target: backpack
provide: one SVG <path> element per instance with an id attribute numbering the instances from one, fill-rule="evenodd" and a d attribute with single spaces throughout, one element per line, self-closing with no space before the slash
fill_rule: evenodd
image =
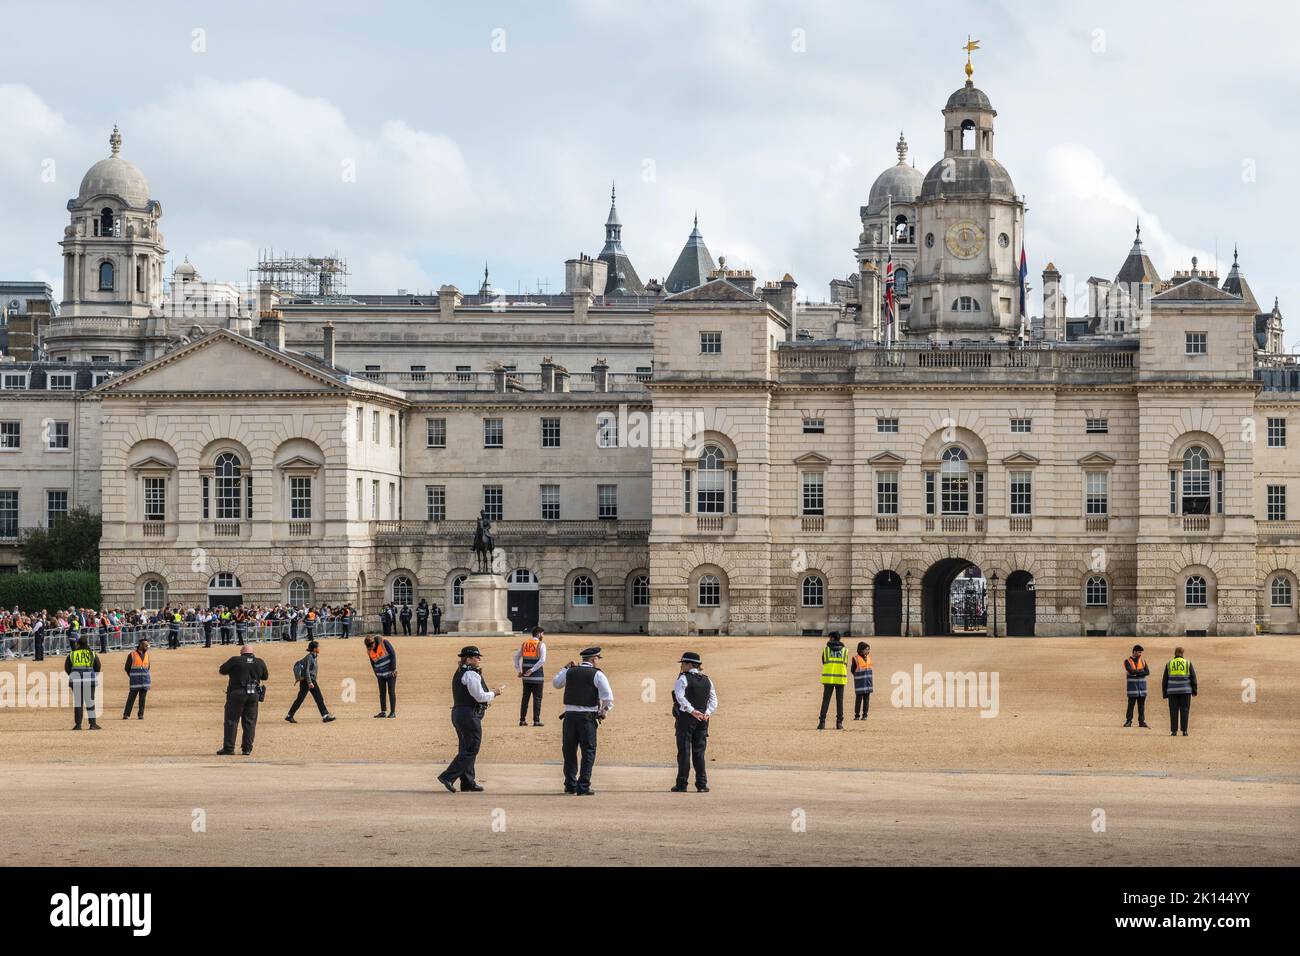
<path id="1" fill-rule="evenodd" d="M 295 680 L 301 681 L 307 679 L 307 656 L 296 661 L 293 666 L 293 672 Z"/>

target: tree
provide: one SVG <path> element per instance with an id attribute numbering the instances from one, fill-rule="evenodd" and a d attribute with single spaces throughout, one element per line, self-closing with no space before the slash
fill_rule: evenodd
<path id="1" fill-rule="evenodd" d="M 26 569 L 33 572 L 66 571 L 99 571 L 99 546 L 102 529 L 102 516 L 78 507 L 57 519 L 50 528 L 35 528 L 25 534 L 20 544 L 22 561 Z"/>

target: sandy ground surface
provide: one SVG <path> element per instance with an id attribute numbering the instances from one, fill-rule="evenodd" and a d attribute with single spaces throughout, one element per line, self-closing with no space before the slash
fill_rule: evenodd
<path id="1" fill-rule="evenodd" d="M 550 665 L 560 665 L 593 640 L 602 644 L 617 706 L 602 728 L 593 799 L 560 794 L 560 692 L 547 688 L 542 728 L 519 728 L 512 639 L 481 639 L 488 682 L 508 684 L 506 695 L 487 714 L 478 774 L 486 793 L 449 795 L 433 780 L 456 749 L 447 713 L 458 638 L 397 638 L 399 718 L 376 721 L 377 695 L 361 640 L 323 642 L 320 663 L 325 698 L 339 719 L 323 726 L 309 697 L 294 726 L 282 720 L 293 694 L 291 666 L 304 644 L 258 645 L 272 675 L 253 756 L 217 757 L 225 681 L 215 673 L 232 648 L 155 650 L 147 719 L 120 719 L 126 688 L 122 653 L 104 655 L 104 732 L 75 734 L 66 709 L 17 706 L 11 696 L 0 710 L 1 864 L 109 863 L 216 864 L 252 859 L 265 864 L 629 863 L 668 864 L 685 860 L 726 863 L 1059 864 L 1296 864 L 1300 853 L 1300 640 L 1293 638 L 1186 639 L 1200 682 L 1189 738 L 1170 738 L 1157 676 L 1175 641 L 1144 639 L 1154 671 L 1148 731 L 1123 728 L 1125 639 L 874 639 L 872 643 L 877 689 L 868 722 L 847 721 L 845 732 L 816 731 L 820 639 L 550 638 Z M 699 650 L 721 696 L 709 750 L 712 793 L 668 794 L 675 755 L 668 701 L 679 652 Z M 925 671 L 997 673 L 997 716 L 980 717 L 980 707 L 895 707 L 895 674 L 912 675 L 917 664 Z M 62 667 L 62 659 L 0 664 L 0 698 L 10 688 Z M 60 820 L 75 805 L 83 836 L 74 843 Z M 1243 682 L 1254 683 L 1256 702 L 1243 702 Z"/>

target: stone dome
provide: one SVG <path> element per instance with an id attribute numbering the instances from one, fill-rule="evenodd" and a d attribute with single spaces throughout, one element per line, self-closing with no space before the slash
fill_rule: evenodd
<path id="1" fill-rule="evenodd" d="M 901 131 L 896 148 L 899 162 L 880 174 L 871 187 L 867 204 L 869 213 L 878 213 L 886 208 L 891 199 L 896 202 L 907 203 L 914 202 L 920 193 L 923 178 L 920 172 L 906 162 L 908 145 Z"/>
<path id="2" fill-rule="evenodd" d="M 934 165 L 925 176 L 920 191 L 921 200 L 935 199 L 942 195 L 953 198 L 970 197 L 984 197 L 1016 201 L 1018 197 L 1013 183 L 1006 169 L 996 160 L 990 157 L 968 156 L 959 155 L 945 158 Z"/>
<path id="3" fill-rule="evenodd" d="M 979 110 L 991 112 L 995 112 L 987 95 L 968 81 L 964 86 L 951 94 L 946 105 L 946 110 Z"/>
<path id="4" fill-rule="evenodd" d="M 133 164 L 118 155 L 122 140 L 115 126 L 110 141 L 112 155 L 93 164 L 81 180 L 78 196 L 78 203 L 83 204 L 98 195 L 111 195 L 120 197 L 129 206 L 139 208 L 147 207 L 150 197 L 149 184 L 143 173 Z"/>

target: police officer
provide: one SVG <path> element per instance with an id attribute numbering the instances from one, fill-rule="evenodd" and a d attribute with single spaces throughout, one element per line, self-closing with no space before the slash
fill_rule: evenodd
<path id="1" fill-rule="evenodd" d="M 869 644 L 865 642 L 858 642 L 857 651 L 851 662 L 851 670 L 854 682 L 855 698 L 854 704 L 855 710 L 854 720 L 866 720 L 868 716 L 870 697 L 874 690 L 873 670 Z"/>
<path id="2" fill-rule="evenodd" d="M 1124 727 L 1132 727 L 1135 704 L 1138 712 L 1139 728 L 1150 728 L 1145 719 L 1145 705 L 1148 692 L 1147 679 L 1149 675 L 1149 667 L 1142 656 L 1144 648 L 1140 645 L 1134 645 L 1130 657 L 1125 659 L 1124 664 L 1126 675 L 1127 707 Z"/>
<path id="3" fill-rule="evenodd" d="M 836 730 L 843 730 L 844 706 L 844 693 L 848 677 L 848 653 L 839 632 L 832 631 L 822 653 L 822 668 L 821 683 L 823 687 L 822 702 L 817 730 L 824 730 L 832 693 L 836 699 Z"/>
<path id="4" fill-rule="evenodd" d="M 308 646 L 308 653 L 295 666 L 295 674 L 299 687 L 297 696 L 290 708 L 285 720 L 296 724 L 295 715 L 308 694 L 311 693 L 324 722 L 333 722 L 336 718 L 328 710 L 318 683 L 318 658 L 320 646 L 318 641 L 312 640 Z"/>
<path id="5" fill-rule="evenodd" d="M 182 618 L 179 609 L 172 609 L 163 613 L 168 623 L 168 649 L 179 649 Z"/>
<path id="6" fill-rule="evenodd" d="M 34 661 L 39 662 L 44 660 L 44 648 L 45 632 L 47 625 L 44 612 L 41 612 L 32 623 L 31 628 L 33 644 Z"/>
<path id="7" fill-rule="evenodd" d="M 452 699 L 451 720 L 458 737 L 458 753 L 438 779 L 449 792 L 455 793 L 454 783 L 459 778 L 462 792 L 481 792 L 484 788 L 475 780 L 475 764 L 482 740 L 482 716 L 490 702 L 505 690 L 505 684 L 493 691 L 486 689 L 480 668 L 481 654 L 477 646 L 466 646 L 460 650 L 458 667 L 452 677 Z"/>
<path id="8" fill-rule="evenodd" d="M 265 662 L 255 656 L 247 644 L 240 646 L 238 656 L 232 657 L 220 666 L 219 673 L 228 677 L 224 715 L 224 737 L 222 749 L 217 751 L 217 755 L 233 755 L 237 734 L 242 723 L 242 754 L 247 755 L 252 753 L 258 715 L 258 705 L 264 694 L 261 683 L 269 679 L 269 673 Z"/>
<path id="9" fill-rule="evenodd" d="M 209 649 L 212 645 L 212 639 L 213 615 L 211 611 L 207 610 L 199 610 L 196 616 L 202 627 L 204 639 L 204 647 Z"/>
<path id="10" fill-rule="evenodd" d="M 533 727 L 542 727 L 541 715 L 542 697 L 544 682 L 544 665 L 547 653 L 543 629 L 539 626 L 533 628 L 531 637 L 523 641 L 513 660 L 517 675 L 521 680 L 522 690 L 520 708 L 519 726 L 526 726 L 526 717 L 530 696 L 532 700 Z"/>
<path id="11" fill-rule="evenodd" d="M 402 627 L 404 636 L 411 636 L 411 628 L 412 612 L 410 606 L 404 604 L 401 609 L 400 614 L 400 620 Z"/>
<path id="12" fill-rule="evenodd" d="M 396 718 L 396 654 L 391 642 L 382 637 L 366 636 L 364 640 L 368 656 L 378 684 L 380 707 L 380 712 L 373 716 L 377 718 Z"/>
<path id="13" fill-rule="evenodd" d="M 433 626 L 433 635 L 441 635 L 441 624 L 443 613 L 441 607 L 435 603 L 431 609 L 431 618 Z"/>
<path id="14" fill-rule="evenodd" d="M 429 606 L 426 599 L 422 597 L 416 609 L 417 635 L 422 636 L 427 635 L 427 628 L 429 613 Z"/>
<path id="15" fill-rule="evenodd" d="M 94 730 L 102 729 L 97 721 L 96 690 L 101 669 L 101 663 L 98 655 L 90 648 L 88 639 L 82 635 L 77 641 L 75 648 L 65 659 L 64 671 L 68 676 L 73 697 L 74 715 L 74 730 L 82 730 L 83 710 L 89 718 L 89 729 Z"/>
<path id="16" fill-rule="evenodd" d="M 382 632 L 384 636 L 390 636 L 392 632 L 394 620 L 392 606 L 390 605 L 385 605 L 380 613 Z"/>
<path id="17" fill-rule="evenodd" d="M 220 644 L 224 646 L 229 644 L 233 638 L 234 632 L 234 621 L 232 613 L 226 608 L 223 605 L 220 609 Z"/>
<path id="18" fill-rule="evenodd" d="M 693 762 L 697 792 L 708 792 L 706 756 L 710 718 L 717 708 L 717 695 L 712 681 L 701 672 L 701 655 L 687 651 L 679 659 L 680 673 L 674 687 L 672 712 L 675 722 L 678 768 L 676 782 L 671 792 L 685 792 L 688 788 L 689 774 Z"/>
<path id="19" fill-rule="evenodd" d="M 564 710 L 562 742 L 565 793 L 590 796 L 596 792 L 590 786 L 598 739 L 598 725 L 613 706 L 613 693 L 606 676 L 594 663 L 601 658 L 601 647 L 595 646 L 581 650 L 582 663 L 576 666 L 571 660 L 553 679 L 553 687 L 564 690 Z M 577 757 L 581 749 L 581 766 Z"/>
<path id="20" fill-rule="evenodd" d="M 1168 700 L 1170 717 L 1171 736 L 1177 736 L 1180 723 L 1182 735 L 1187 737 L 1190 712 L 1191 698 L 1197 695 L 1198 687 L 1196 672 L 1190 661 L 1184 657 L 1184 648 L 1180 646 L 1175 648 L 1175 657 L 1167 663 L 1162 679 L 1162 695 Z"/>
<path id="21" fill-rule="evenodd" d="M 151 686 L 151 676 L 148 639 L 142 636 L 137 643 L 137 647 L 127 654 L 124 668 L 129 680 L 129 691 L 123 713 L 123 719 L 129 719 L 133 704 L 138 700 L 137 719 L 143 719 L 147 695 Z"/>

